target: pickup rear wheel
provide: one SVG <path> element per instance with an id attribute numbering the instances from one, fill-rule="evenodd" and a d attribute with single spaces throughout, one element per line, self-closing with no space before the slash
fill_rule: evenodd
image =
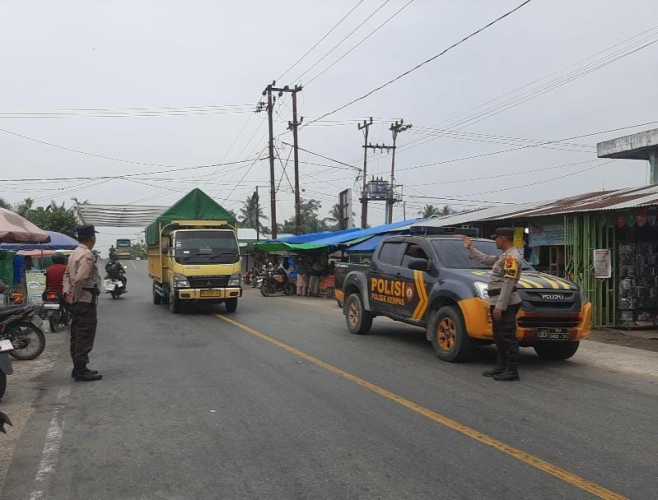
<path id="1" fill-rule="evenodd" d="M 444 306 L 433 312 L 428 323 L 429 335 L 432 345 L 437 356 L 444 361 L 455 362 L 460 362 L 468 360 L 472 353 L 473 348 L 472 343 L 467 333 L 461 313 L 456 306 Z"/>
<path id="2" fill-rule="evenodd" d="M 541 359 L 554 361 L 565 360 L 572 357 L 578 349 L 579 345 L 579 341 L 574 341 L 572 342 L 557 342 L 553 343 L 547 342 L 541 342 L 535 345 L 534 348 L 537 354 Z"/>
<path id="3" fill-rule="evenodd" d="M 352 293 L 347 299 L 345 303 L 344 312 L 348 329 L 352 334 L 365 335 L 370 331 L 372 324 L 372 316 L 369 311 L 365 310 L 361 297 L 358 293 Z"/>

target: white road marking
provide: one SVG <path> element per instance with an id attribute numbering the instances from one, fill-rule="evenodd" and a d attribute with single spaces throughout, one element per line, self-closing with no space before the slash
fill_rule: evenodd
<path id="1" fill-rule="evenodd" d="M 61 414 L 63 408 L 67 405 L 71 390 L 70 386 L 66 386 L 61 388 L 58 394 L 53 415 L 48 428 L 45 442 L 40 463 L 34 481 L 34 488 L 29 498 L 31 500 L 39 500 L 45 498 L 45 491 L 50 477 L 55 471 L 58 459 L 62 441 L 64 423 Z"/>

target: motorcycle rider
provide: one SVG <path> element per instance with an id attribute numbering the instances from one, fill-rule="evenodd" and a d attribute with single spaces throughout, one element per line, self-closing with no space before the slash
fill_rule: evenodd
<path id="1" fill-rule="evenodd" d="M 110 259 L 105 266 L 105 270 L 109 279 L 113 279 L 120 280 L 123 284 L 125 290 L 127 290 L 127 279 L 125 275 L 125 271 L 118 259 L 115 253 L 110 255 Z"/>

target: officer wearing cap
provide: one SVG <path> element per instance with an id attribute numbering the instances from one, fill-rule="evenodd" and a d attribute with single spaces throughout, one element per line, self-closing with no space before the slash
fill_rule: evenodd
<path id="1" fill-rule="evenodd" d="M 464 245 L 472 258 L 488 265 L 492 265 L 492 274 L 488 289 L 490 308 L 493 325 L 493 332 L 498 354 L 496 368 L 483 372 L 483 376 L 492 377 L 498 381 L 510 381 L 519 380 L 518 367 L 519 346 L 516 336 L 516 317 L 521 303 L 521 299 L 516 289 L 521 273 L 521 256 L 513 244 L 514 236 L 514 228 L 498 228 L 492 237 L 496 242 L 497 248 L 503 251 L 500 256 L 493 256 L 487 255 L 477 249 L 470 238 L 464 237 Z"/>
<path id="2" fill-rule="evenodd" d="M 91 225 L 77 227 L 77 238 L 80 244 L 73 252 L 69 258 L 67 268 L 64 275 L 64 292 L 65 300 L 69 304 L 72 316 L 70 342 L 70 348 L 73 365 L 72 378 L 77 381 L 95 381 L 103 378 L 97 371 L 88 368 L 89 354 L 93 347 L 97 324 L 97 303 L 100 292 L 99 287 L 100 278 L 95 257 L 92 251 L 96 243 L 95 228 Z"/>

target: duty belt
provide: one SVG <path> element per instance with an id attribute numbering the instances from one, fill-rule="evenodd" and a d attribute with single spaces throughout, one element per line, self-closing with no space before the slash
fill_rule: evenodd
<path id="1" fill-rule="evenodd" d="M 501 289 L 489 289 L 488 292 L 489 297 L 495 297 L 501 294 Z M 514 288 L 511 293 L 513 293 L 517 291 L 517 290 L 518 289 Z"/>

